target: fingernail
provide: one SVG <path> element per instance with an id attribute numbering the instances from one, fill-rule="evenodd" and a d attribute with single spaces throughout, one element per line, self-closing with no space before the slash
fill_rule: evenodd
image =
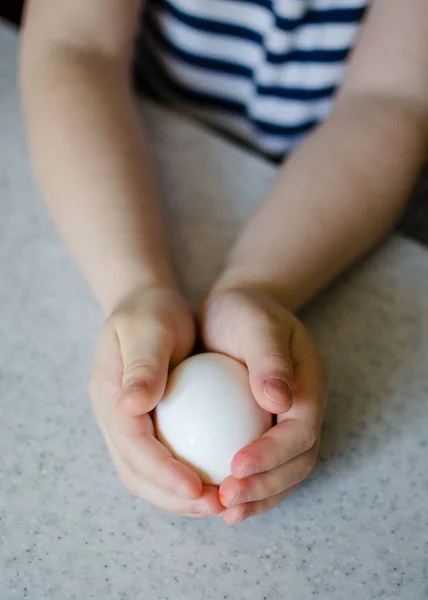
<path id="1" fill-rule="evenodd" d="M 241 518 L 236 524 L 237 525 L 238 525 L 251 516 L 251 515 L 250 511 L 246 510 L 244 511 L 243 512 Z"/>
<path id="2" fill-rule="evenodd" d="M 194 506 L 194 509 L 196 513 L 201 514 L 207 516 L 212 516 L 213 513 L 212 512 L 208 505 L 202 503 Z"/>
<path id="3" fill-rule="evenodd" d="M 229 506 L 233 506 L 245 503 L 250 501 L 250 492 L 246 490 L 245 490 L 238 492 L 232 500 Z"/>
<path id="4" fill-rule="evenodd" d="M 265 380 L 264 385 L 264 392 L 267 397 L 274 402 L 283 404 L 285 402 L 291 406 L 293 400 L 292 386 L 286 381 L 282 379 L 275 377 L 270 377 Z"/>
<path id="5" fill-rule="evenodd" d="M 138 382 L 133 382 L 127 383 L 123 390 L 123 396 L 126 397 L 136 394 L 142 394 L 146 393 L 149 389 L 149 384 L 145 381 L 136 381 Z"/>
<path id="6" fill-rule="evenodd" d="M 256 474 L 260 472 L 260 467 L 257 465 L 249 465 L 242 470 L 240 474 L 240 478 L 245 478 Z"/>
<path id="7" fill-rule="evenodd" d="M 240 524 L 245 520 L 251 516 L 251 514 L 249 510 L 244 510 L 241 515 L 239 519 L 235 522 L 229 523 L 230 525 L 235 526 L 239 525 Z"/>
<path id="8" fill-rule="evenodd" d="M 174 490 L 178 495 L 184 499 L 190 500 L 194 500 L 196 495 L 191 489 L 184 485 L 182 485 L 172 489 Z"/>

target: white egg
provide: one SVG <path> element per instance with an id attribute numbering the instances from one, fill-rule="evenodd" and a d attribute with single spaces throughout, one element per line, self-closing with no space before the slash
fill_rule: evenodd
<path id="1" fill-rule="evenodd" d="M 176 367 L 169 378 L 165 394 L 155 410 L 155 420 L 156 434 L 159 440 L 170 449 L 177 458 L 199 473 L 204 483 L 219 484 L 231 473 L 231 462 L 236 452 L 259 437 L 272 426 L 272 415 L 263 410 L 256 402 L 250 388 L 248 369 L 240 363 L 224 355 L 212 353 L 207 353 L 194 356 L 186 360 Z"/>

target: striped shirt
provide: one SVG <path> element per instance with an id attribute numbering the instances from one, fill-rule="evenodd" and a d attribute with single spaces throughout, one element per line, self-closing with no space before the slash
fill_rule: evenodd
<path id="1" fill-rule="evenodd" d="M 136 87 L 159 100 L 173 105 L 233 135 L 274 158 L 283 157 L 307 133 L 330 113 L 336 88 L 342 83 L 349 52 L 353 46 L 369 0 L 148 0 L 142 19 L 141 32 L 138 39 L 135 65 Z"/>

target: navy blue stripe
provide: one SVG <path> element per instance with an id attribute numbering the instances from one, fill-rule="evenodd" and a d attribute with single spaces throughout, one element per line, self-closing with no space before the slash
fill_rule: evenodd
<path id="1" fill-rule="evenodd" d="M 348 24 L 357 23 L 361 21 L 366 11 L 366 7 L 361 7 L 359 8 L 322 9 L 313 9 L 308 12 L 303 21 L 306 24 Z"/>
<path id="2" fill-rule="evenodd" d="M 332 50 L 325 50 L 321 49 L 309 50 L 293 50 L 287 53 L 281 54 L 275 54 L 269 51 L 265 53 L 267 61 L 273 64 L 283 64 L 287 62 L 314 63 L 332 64 L 333 63 L 343 62 L 348 56 L 350 49 L 348 48 L 342 48 L 344 49 Z"/>
<path id="3" fill-rule="evenodd" d="M 149 66 L 150 70 L 155 73 L 161 87 L 166 89 L 169 93 L 173 94 L 183 101 L 190 103 L 197 107 L 209 108 L 244 117 L 249 120 L 256 130 L 262 133 L 278 136 L 283 136 L 294 137 L 308 131 L 318 124 L 318 121 L 313 119 L 297 125 L 289 126 L 279 125 L 256 119 L 248 114 L 246 105 L 238 101 L 226 100 L 221 97 L 216 97 L 210 93 L 199 91 L 190 90 L 168 76 L 161 64 L 150 49 L 147 46 L 143 59 L 137 67 L 141 69 L 139 74 L 146 84 L 142 88 L 151 88 L 149 80 L 145 77 L 142 71 L 145 66 Z"/>
<path id="4" fill-rule="evenodd" d="M 337 86 L 332 86 L 316 89 L 289 88 L 285 88 L 274 86 L 263 86 L 259 84 L 256 87 L 257 95 L 275 97 L 287 100 L 295 100 L 306 101 L 323 100 L 329 98 L 335 94 Z"/>
<path id="5" fill-rule="evenodd" d="M 179 48 L 164 36 L 157 26 L 150 21 L 148 22 L 150 34 L 154 41 L 166 51 L 173 55 L 175 59 L 187 65 L 198 67 L 214 73 L 231 74 L 238 76 L 244 79 L 253 80 L 253 72 L 250 68 L 217 59 L 207 58 L 191 54 Z M 331 86 L 315 89 L 289 88 L 277 86 L 264 86 L 253 81 L 254 87 L 258 95 L 265 96 L 272 96 L 282 99 L 306 101 L 311 101 L 323 99 L 330 97 L 336 90 L 336 86 Z"/>
<path id="6" fill-rule="evenodd" d="M 259 43 L 263 43 L 263 35 L 253 29 L 212 19 L 203 18 L 194 16 L 183 11 L 173 4 L 168 0 L 162 0 L 161 8 L 173 15 L 182 22 L 195 29 L 245 39 Z M 358 23 L 364 15 L 366 8 L 359 8 L 357 9 L 336 9 L 314 10 L 308 11 L 302 19 L 292 20 L 280 17 L 274 13 L 275 21 L 275 25 L 279 28 L 287 32 L 292 31 L 304 24 L 347 24 Z"/>

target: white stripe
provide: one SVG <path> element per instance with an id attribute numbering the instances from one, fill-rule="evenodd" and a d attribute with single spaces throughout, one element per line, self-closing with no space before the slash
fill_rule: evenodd
<path id="1" fill-rule="evenodd" d="M 313 101 L 310 104 L 277 98 L 271 96 L 261 97 L 254 93 L 254 88 L 252 88 L 252 92 L 248 102 L 249 112 L 255 118 L 269 123 L 274 123 L 281 126 L 298 126 L 312 120 L 319 120 L 326 112 L 331 103 L 331 99 Z"/>
<path id="2" fill-rule="evenodd" d="M 345 9 L 364 8 L 367 4 L 369 0 L 295 0 L 272 0 L 272 10 L 280 17 L 292 20 L 297 20 L 303 16 L 307 10 Z"/>
<path id="3" fill-rule="evenodd" d="M 337 86 L 342 80 L 347 65 L 340 63 L 329 64 L 311 63 L 298 63 L 293 62 L 285 65 L 278 65 L 264 64 L 261 68 L 257 70 L 257 82 L 262 85 L 273 85 L 282 87 L 295 88 L 307 90 L 314 90 L 332 86 Z"/>
<path id="4" fill-rule="evenodd" d="M 320 26 L 315 24 L 304 26 L 299 29 L 296 35 L 295 42 L 295 48 L 301 50 L 338 50 L 349 47 L 352 43 L 358 30 L 358 25 L 353 23 L 351 24 L 333 24 Z"/>
<path id="5" fill-rule="evenodd" d="M 272 53 L 281 54 L 294 50 L 339 50 L 350 46 L 354 40 L 358 27 L 354 24 L 345 25 L 339 24 L 326 25 L 321 27 L 315 24 L 303 26 L 295 33 L 291 35 L 277 28 L 274 29 L 266 36 L 265 41 L 266 48 Z"/>
<path id="6" fill-rule="evenodd" d="M 283 18 L 293 20 L 297 20 L 301 18 L 303 14 L 307 11 L 307 4 L 300 0 L 272 0 L 272 9 L 274 13 Z"/>

